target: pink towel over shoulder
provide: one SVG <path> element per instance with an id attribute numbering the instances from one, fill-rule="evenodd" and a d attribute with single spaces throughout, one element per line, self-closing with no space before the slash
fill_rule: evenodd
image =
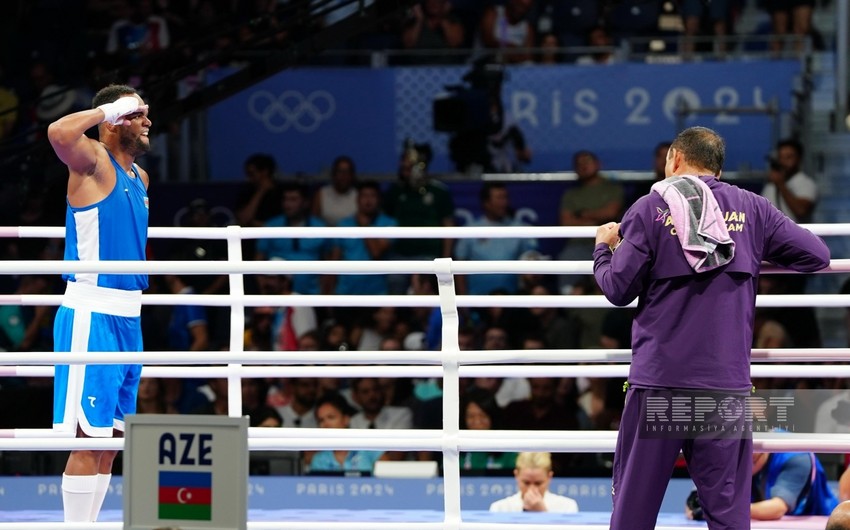
<path id="1" fill-rule="evenodd" d="M 722 266 L 730 262 L 734 256 L 735 243 L 729 235 L 723 215 L 711 190 L 702 180 L 694 176 L 685 175 L 668 178 L 653 185 L 652 190 L 660 195 L 669 207 L 669 213 L 687 261 L 696 272 L 705 272 Z"/>

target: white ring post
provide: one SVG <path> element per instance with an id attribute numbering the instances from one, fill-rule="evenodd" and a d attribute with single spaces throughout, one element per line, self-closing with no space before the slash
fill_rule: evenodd
<path id="1" fill-rule="evenodd" d="M 438 284 L 442 322 L 441 346 L 443 373 L 443 440 L 444 523 L 447 530 L 457 530 L 461 524 L 460 487 L 460 468 L 458 442 L 460 431 L 459 408 L 459 344 L 458 340 L 459 320 L 451 258 L 439 258 L 434 260 Z"/>
<path id="2" fill-rule="evenodd" d="M 244 275 L 240 273 L 230 273 L 229 278 L 229 289 L 234 301 L 231 306 L 230 347 L 230 354 L 237 359 L 243 356 L 244 350 L 245 308 L 243 299 L 244 293 Z M 242 364 L 228 364 L 228 415 L 233 418 L 242 416 L 241 368 Z M 228 261 L 235 263 L 241 263 L 243 259 L 242 252 L 242 242 L 241 227 L 237 225 L 227 226 Z"/>

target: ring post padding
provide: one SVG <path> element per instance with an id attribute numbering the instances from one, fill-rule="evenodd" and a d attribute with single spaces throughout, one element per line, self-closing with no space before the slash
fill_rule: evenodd
<path id="1" fill-rule="evenodd" d="M 244 293 L 244 275 L 240 273 L 232 273 L 228 275 L 230 293 L 237 296 L 231 306 L 230 353 L 238 359 L 244 352 L 245 306 L 242 300 Z M 233 417 L 240 417 L 242 413 L 242 399 L 240 370 L 243 365 L 233 363 L 228 365 L 228 416 Z M 232 262 L 241 263 L 243 258 L 242 253 L 242 240 L 241 227 L 237 225 L 226 226 L 228 253 L 228 261 Z"/>
<path id="2" fill-rule="evenodd" d="M 438 282 L 438 290 L 442 320 L 442 337 L 441 344 L 443 375 L 443 467 L 445 528 L 452 530 L 457 530 L 460 525 L 460 467 L 458 441 L 460 432 L 459 411 L 459 363 L 458 359 L 459 347 L 458 338 L 459 320 L 451 258 L 438 258 L 433 261 Z"/>

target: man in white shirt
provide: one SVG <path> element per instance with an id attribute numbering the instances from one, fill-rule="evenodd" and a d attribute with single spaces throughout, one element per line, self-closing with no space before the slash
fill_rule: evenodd
<path id="1" fill-rule="evenodd" d="M 812 212 L 817 201 L 818 192 L 817 185 L 813 179 L 800 170 L 803 154 L 803 147 L 799 141 L 792 139 L 787 139 L 778 142 L 776 152 L 776 158 L 771 161 L 768 180 L 763 189 L 761 195 L 767 199 L 790 218 L 798 223 L 806 223 L 811 221 Z"/>
<path id="2" fill-rule="evenodd" d="M 570 498 L 552 493 L 548 489 L 550 483 L 553 476 L 550 452 L 523 452 L 518 455 L 515 466 L 514 474 L 519 491 L 511 496 L 492 503 L 488 511 L 493 512 L 519 512 L 524 511 L 562 513 L 575 513 L 579 512 L 577 502 Z"/>
<path id="3" fill-rule="evenodd" d="M 385 405 L 385 394 L 377 378 L 351 378 L 351 395 L 355 405 L 360 411 L 351 417 L 350 428 L 363 429 L 409 429 L 413 427 L 413 417 L 412 410 L 408 407 Z"/>
<path id="4" fill-rule="evenodd" d="M 293 378 L 289 380 L 288 384 L 292 385 L 293 390 L 292 399 L 286 405 L 275 407 L 283 420 L 283 427 L 290 427 L 313 428 L 318 428 L 315 416 L 315 404 L 317 400 L 319 387 L 317 378 Z"/>

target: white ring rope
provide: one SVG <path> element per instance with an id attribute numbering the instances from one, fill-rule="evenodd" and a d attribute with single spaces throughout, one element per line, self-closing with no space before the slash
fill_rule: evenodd
<path id="1" fill-rule="evenodd" d="M 243 295 L 151 294 L 142 296 L 143 305 L 190 305 L 227 307 L 237 303 L 246 307 L 264 307 L 268 306 L 293 307 L 439 307 L 439 297 L 434 295 Z M 615 307 L 601 295 L 457 295 L 456 299 L 458 307 L 482 308 L 499 306 L 513 308 L 610 308 Z M 834 294 L 801 294 L 797 295 L 757 295 L 756 307 L 837 307 L 844 308 L 850 306 L 850 295 Z M 0 295 L 0 305 L 22 305 L 31 306 L 50 305 L 57 306 L 61 304 L 62 295 L 8 295 Z M 626 307 L 636 307 L 636 301 Z"/>
<path id="2" fill-rule="evenodd" d="M 0 262 L 0 274 L 99 273 L 140 274 L 288 274 L 415 274 L 435 273 L 433 262 L 421 261 L 285 261 L 78 261 L 49 260 L 14 260 Z M 556 274 L 592 274 L 592 261 L 543 261 L 537 260 L 495 261 L 454 261 L 452 267 L 454 274 Z M 850 272 L 850 259 L 832 259 L 829 267 L 814 274 Z M 793 273 L 784 269 L 764 265 L 762 273 Z"/>
<path id="3" fill-rule="evenodd" d="M 293 238 L 586 238 L 595 236 L 595 227 L 247 228 L 232 226 L 221 228 L 150 227 L 150 238 L 228 240 L 228 261 L 145 261 L 80 262 L 36 260 L 0 261 L 0 274 L 117 273 L 184 274 L 229 274 L 229 295 L 142 295 L 144 305 L 197 305 L 231 307 L 230 352 L 131 352 L 62 353 L 64 363 L 144 363 L 143 377 L 227 377 L 229 415 L 241 416 L 241 379 L 246 377 L 367 376 L 443 378 L 443 430 L 394 430 L 249 428 L 249 450 L 373 449 L 382 450 L 429 450 L 443 453 L 445 519 L 438 523 L 403 523 L 409 529 L 472 530 L 513 527 L 517 525 L 461 522 L 460 513 L 460 482 L 458 456 L 460 451 L 496 451 L 541 450 L 556 452 L 613 452 L 617 432 L 609 431 L 535 432 L 531 438 L 528 431 L 479 432 L 459 430 L 459 377 L 627 377 L 630 350 L 549 350 L 459 351 L 457 337 L 459 307 L 518 307 L 611 308 L 604 296 L 455 296 L 454 279 L 455 274 L 592 274 L 592 261 L 392 261 L 242 261 L 241 240 L 278 237 Z M 273 306 L 296 307 L 387 307 L 440 307 L 443 319 L 442 351 L 366 352 L 244 352 L 245 307 Z M 439 289 L 438 296 L 376 296 L 244 295 L 244 274 L 300 274 L 437 274 Z M 850 377 L 850 365 L 785 365 L 778 362 L 830 362 L 850 360 L 849 348 L 803 349 L 753 349 L 754 377 Z M 48 429 L 0 429 L 0 451 L 91 449 L 123 449 L 123 439 L 70 439 Z M 755 450 L 850 453 L 850 435 L 757 433 L 753 433 Z M 7 353 L 0 360 L 0 376 L 50 377 L 58 355 L 52 352 Z M 757 307 L 850 307 L 850 295 L 824 294 L 820 295 L 758 295 Z M 0 237 L 63 238 L 63 227 L 0 227 Z M 60 305 L 62 295 L 24 295 L 0 294 L 0 305 Z M 286 522 L 286 529 L 352 529 L 363 523 Z M 850 236 L 850 224 L 815 224 L 804 226 L 820 236 Z M 56 523 L 3 523 L 1 529 L 53 530 Z M 527 529 L 599 529 L 593 525 L 521 525 Z M 833 259 L 826 273 L 850 272 L 850 259 Z M 96 523 L 83 525 L 67 524 L 64 528 L 121 528 L 121 523 Z M 248 522 L 249 530 L 280 528 L 282 523 Z M 394 530 L 402 523 L 368 523 L 370 528 Z M 791 272 L 764 264 L 763 273 Z M 661 530 L 685 530 L 691 527 L 659 526 Z"/>
<path id="4" fill-rule="evenodd" d="M 466 226 L 460 227 L 242 227 L 233 225 L 226 228 L 232 232 L 223 234 L 224 229 L 216 227 L 149 227 L 148 237 L 160 239 L 226 239 L 234 235 L 242 239 L 253 239 L 283 237 L 290 238 L 379 238 L 402 239 L 441 238 L 548 238 L 560 239 L 567 238 L 594 238 L 596 233 L 596 227 L 555 226 L 525 226 L 491 227 Z M 27 238 L 64 238 L 64 227 L 18 226 L 0 226 L 0 238 L 8 237 Z M 820 236 L 839 236 L 850 235 L 850 225 L 841 223 L 802 224 L 801 226 Z"/>
<path id="5" fill-rule="evenodd" d="M 247 368 L 240 364 L 226 367 L 146 367 L 142 375 L 146 377 L 178 377 L 201 378 L 235 376 L 248 377 L 364 377 L 370 374 L 385 377 L 437 377 L 443 374 L 440 366 L 418 366 L 414 365 L 392 366 L 365 366 L 361 365 L 325 366 L 320 365 L 298 366 L 276 366 Z M 459 377 L 595 377 L 600 378 L 627 377 L 629 364 L 601 364 L 597 365 L 502 365 L 459 366 Z M 850 365 L 782 365 L 760 364 L 752 367 L 752 376 L 758 378 L 772 377 L 785 378 L 812 377 L 829 377 L 833 378 L 850 377 Z M 52 367 L 39 367 L 17 366 L 1 370 L 3 376 L 51 376 Z M 123 356 L 119 358 L 106 360 L 102 357 L 92 357 L 96 362 L 85 362 L 86 356 L 75 356 L 71 364 L 97 364 L 134 363 L 133 357 Z M 167 361 L 159 359 L 161 363 Z"/>
<path id="6" fill-rule="evenodd" d="M 296 351 L 247 351 L 240 354 L 237 359 L 244 365 L 351 364 L 371 364 L 440 365 L 446 352 L 421 350 L 383 351 L 353 351 L 300 352 Z M 592 362 L 607 363 L 628 363 L 631 359 L 631 351 L 626 349 L 553 349 L 549 350 L 460 350 L 451 354 L 462 365 L 479 365 L 499 363 L 556 363 L 563 364 Z M 64 352 L 62 360 L 69 363 L 108 364 L 132 362 L 151 365 L 189 364 L 193 365 L 224 364 L 234 360 L 234 353 L 222 351 L 163 351 L 149 352 Z M 850 348 L 784 348 L 780 349 L 752 349 L 752 360 L 758 362 L 819 362 L 842 361 L 850 358 Z M 0 370 L 14 368 L 30 368 L 26 365 L 51 365 L 56 364 L 55 352 L 4 352 L 0 359 Z M 556 370 L 559 366 L 547 365 L 545 370 Z M 273 370 L 274 366 L 263 366 L 261 370 Z M 158 371 L 156 377 L 168 377 Z M 371 366 L 378 369 L 383 367 Z"/>
<path id="7" fill-rule="evenodd" d="M 536 432 L 502 430 L 486 433 L 462 430 L 448 442 L 441 431 L 417 429 L 382 429 L 378 430 L 360 429 L 339 430 L 292 428 L 250 428 L 248 443 L 250 450 L 301 450 L 324 449 L 373 450 L 412 450 L 443 451 L 447 443 L 461 451 L 542 451 L 583 453 L 614 452 L 617 431 L 567 431 Z M 45 436 L 36 429 L 0 429 L 0 451 L 102 449 L 121 450 L 125 441 L 121 438 L 71 438 L 55 434 Z M 772 433 L 754 432 L 754 448 L 769 452 L 784 451 L 810 451 L 822 453 L 850 453 L 850 434 L 783 433 L 778 439 Z"/>

